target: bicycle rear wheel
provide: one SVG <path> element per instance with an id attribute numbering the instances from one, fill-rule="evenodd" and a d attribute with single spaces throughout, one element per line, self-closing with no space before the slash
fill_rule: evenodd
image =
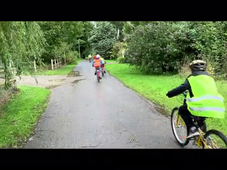
<path id="1" fill-rule="evenodd" d="M 104 69 L 102 67 L 102 77 L 104 77 Z"/>
<path id="2" fill-rule="evenodd" d="M 190 141 L 186 138 L 188 134 L 188 130 L 186 125 L 184 121 L 178 113 L 179 108 L 177 107 L 176 107 L 172 110 L 171 117 L 171 125 L 172 131 L 176 140 L 177 140 L 178 144 L 183 147 L 186 146 L 189 142 Z"/>
<path id="3" fill-rule="evenodd" d="M 206 144 L 208 146 L 204 146 L 203 144 L 203 149 L 218 149 L 227 148 L 227 138 L 224 134 L 217 130 L 209 130 L 209 132 L 208 130 L 204 136 L 204 140 L 205 138 Z"/>

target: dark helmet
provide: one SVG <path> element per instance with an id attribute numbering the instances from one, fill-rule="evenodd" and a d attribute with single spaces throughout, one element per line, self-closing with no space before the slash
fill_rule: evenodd
<path id="1" fill-rule="evenodd" d="M 205 61 L 201 60 L 195 60 L 191 62 L 189 66 L 192 71 L 206 71 L 207 65 Z"/>

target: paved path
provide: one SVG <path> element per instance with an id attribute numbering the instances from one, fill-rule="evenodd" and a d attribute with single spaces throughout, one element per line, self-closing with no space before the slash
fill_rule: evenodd
<path id="1" fill-rule="evenodd" d="M 94 74 L 94 69 L 88 61 L 83 61 L 74 69 L 79 72 L 81 76 L 70 78 L 59 86 L 52 89 L 52 93 L 48 107 L 39 122 L 37 126 L 35 134 L 26 144 L 25 148 L 180 148 L 176 143 L 170 127 L 170 120 L 166 117 L 155 110 L 153 104 L 145 100 L 133 91 L 127 88 L 115 78 L 107 73 L 101 82 L 98 83 Z"/>

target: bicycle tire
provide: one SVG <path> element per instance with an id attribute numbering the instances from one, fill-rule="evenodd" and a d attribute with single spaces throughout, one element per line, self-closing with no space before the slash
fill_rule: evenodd
<path id="1" fill-rule="evenodd" d="M 174 121 L 173 120 L 175 112 L 179 110 L 179 109 L 180 108 L 176 107 L 172 109 L 171 116 L 171 128 L 174 136 L 178 144 L 182 147 L 186 146 L 187 144 L 188 146 L 189 140 L 187 139 L 186 138 L 185 142 L 181 142 L 179 139 L 177 133 L 176 135 L 176 131 L 174 125 Z M 187 130 L 187 136 L 189 132 L 188 131 L 188 127 Z M 178 116 L 178 113 L 177 114 Z"/>
<path id="2" fill-rule="evenodd" d="M 217 130 L 212 129 L 208 131 L 207 131 L 204 136 L 204 139 L 206 139 L 211 135 L 215 135 L 219 137 L 225 144 L 225 148 L 227 148 L 227 137 L 221 132 Z M 205 149 L 204 143 L 203 145 L 203 149 Z"/>
<path id="3" fill-rule="evenodd" d="M 100 77 L 99 79 L 100 73 L 98 69 L 97 72 L 97 81 L 100 82 Z"/>

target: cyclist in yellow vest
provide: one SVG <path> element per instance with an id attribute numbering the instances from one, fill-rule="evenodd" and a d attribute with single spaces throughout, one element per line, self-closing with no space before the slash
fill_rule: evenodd
<path id="1" fill-rule="evenodd" d="M 91 62 L 92 57 L 90 53 L 88 56 L 89 62 Z"/>
<path id="2" fill-rule="evenodd" d="M 103 68 L 104 72 L 105 73 L 106 73 L 105 66 L 106 62 L 103 57 L 101 57 L 102 63 L 101 67 Z"/>
<path id="3" fill-rule="evenodd" d="M 224 98 L 218 93 L 216 85 L 214 80 L 206 71 L 207 65 L 205 61 L 201 60 L 195 60 L 190 63 L 190 68 L 192 72 L 186 79 L 184 83 L 168 92 L 166 95 L 170 98 L 180 94 L 187 90 L 188 90 L 186 101 L 186 105 L 182 105 L 179 109 L 179 113 L 185 122 L 189 130 L 189 134 L 186 138 L 191 138 L 200 135 L 190 116 L 191 114 L 195 116 L 202 117 L 204 122 L 206 118 L 225 118 L 225 113 Z"/>

